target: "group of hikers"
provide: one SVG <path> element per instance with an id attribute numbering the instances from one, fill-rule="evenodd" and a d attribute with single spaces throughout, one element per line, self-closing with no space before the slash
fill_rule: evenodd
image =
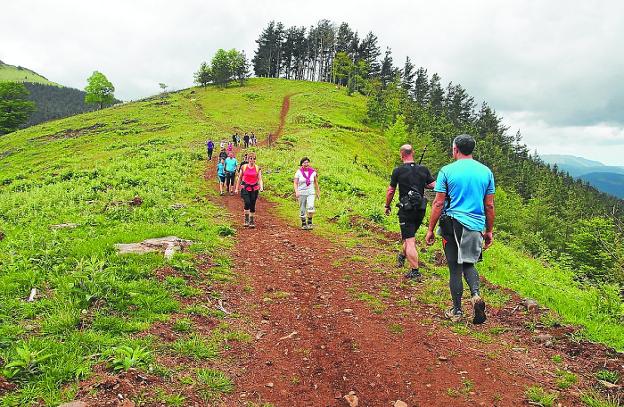
<path id="1" fill-rule="evenodd" d="M 470 290 L 474 325 L 486 322 L 486 305 L 480 294 L 479 275 L 475 265 L 481 258 L 482 250 L 489 248 L 493 241 L 495 183 L 492 171 L 474 159 L 472 154 L 476 145 L 475 138 L 464 133 L 454 138 L 452 145 L 453 162 L 441 168 L 435 180 L 428 168 L 415 162 L 413 147 L 407 144 L 400 147 L 401 165 L 393 170 L 385 201 L 385 214 L 390 215 L 392 202 L 398 187 L 398 217 L 402 242 L 402 248 L 397 257 L 397 267 L 402 268 L 407 260 L 410 269 L 405 278 L 418 283 L 422 281 L 416 245 L 415 236 L 425 217 L 427 205 L 424 189 L 432 189 L 435 193 L 425 238 L 426 245 L 435 243 L 436 225 L 438 234 L 441 238 L 450 274 L 449 285 L 453 305 L 444 313 L 453 323 L 463 319 L 462 299 L 464 278 Z M 231 148 L 223 158 L 223 147 L 217 166 L 220 194 L 224 194 L 223 188 L 232 195 L 240 193 L 244 204 L 244 226 L 254 228 L 257 196 L 264 188 L 261 169 L 256 165 L 256 153 L 245 153 L 243 161 L 239 164 Z M 301 229 L 312 229 L 315 210 L 315 200 L 320 194 L 318 172 L 312 168 L 308 157 L 302 157 L 293 179 L 294 194 L 300 208 Z M 207 155 L 213 155 L 210 149 Z"/>
<path id="2" fill-rule="evenodd" d="M 252 131 L 249 135 L 246 131 L 242 137 L 236 132 L 232 136 L 232 143 L 234 147 L 238 147 L 240 145 L 244 146 L 244 148 L 248 148 L 248 147 L 257 145 L 257 139 L 254 133 Z"/>
<path id="3" fill-rule="evenodd" d="M 455 161 L 441 168 L 435 181 L 427 167 L 415 163 L 413 147 L 404 144 L 400 149 L 402 164 L 393 171 L 386 195 L 385 208 L 386 215 L 390 215 L 392 202 L 397 186 L 399 190 L 398 215 L 402 241 L 402 251 L 398 254 L 397 265 L 403 267 L 406 259 L 411 269 L 404 277 L 417 282 L 422 281 L 415 242 L 415 235 L 425 216 L 427 202 L 424 196 L 424 188 L 432 189 L 436 194 L 433 202 L 425 239 L 426 245 L 432 245 L 435 241 L 436 225 L 440 224 L 436 232 L 441 238 L 450 274 L 449 285 L 453 305 L 445 312 L 445 316 L 453 322 L 458 322 L 463 318 L 462 301 L 463 287 L 462 276 L 466 281 L 470 290 L 473 309 L 473 324 L 483 324 L 486 320 L 485 303 L 480 294 L 480 281 L 475 265 L 481 258 L 482 250 L 491 247 L 493 240 L 495 183 L 492 171 L 484 165 L 473 159 L 472 154 L 476 145 L 475 139 L 471 135 L 463 134 L 454 138 L 452 145 L 452 154 Z"/>

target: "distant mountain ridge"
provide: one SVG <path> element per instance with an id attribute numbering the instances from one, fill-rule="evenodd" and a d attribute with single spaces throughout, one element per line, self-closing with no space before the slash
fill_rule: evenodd
<path id="1" fill-rule="evenodd" d="M 600 162 L 586 159 L 581 157 L 568 155 L 546 154 L 539 156 L 543 161 L 551 165 L 556 165 L 560 171 L 569 173 L 572 177 L 580 179 L 587 182 L 597 189 L 603 192 L 608 193 L 619 198 L 624 199 L 624 167 L 616 166 L 607 166 Z"/>

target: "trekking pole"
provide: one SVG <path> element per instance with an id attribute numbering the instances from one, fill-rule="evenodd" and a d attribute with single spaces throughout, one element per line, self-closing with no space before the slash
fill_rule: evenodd
<path id="1" fill-rule="evenodd" d="M 424 157 L 425 153 L 427 149 L 427 148 L 426 144 L 425 146 L 422 153 L 418 164 L 420 165 L 421 164 Z"/>

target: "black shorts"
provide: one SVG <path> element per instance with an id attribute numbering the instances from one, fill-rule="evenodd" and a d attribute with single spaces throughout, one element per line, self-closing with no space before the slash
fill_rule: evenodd
<path id="1" fill-rule="evenodd" d="M 425 216 L 426 211 L 424 210 L 404 211 L 399 209 L 398 215 L 400 228 L 401 232 L 401 236 L 402 240 L 415 237 L 416 232 L 422 223 Z"/>

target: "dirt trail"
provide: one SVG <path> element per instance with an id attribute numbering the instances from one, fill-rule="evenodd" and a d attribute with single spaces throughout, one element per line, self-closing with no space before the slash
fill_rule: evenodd
<path id="1" fill-rule="evenodd" d="M 224 294 L 228 302 L 242 317 L 255 340 L 249 345 L 236 348 L 230 354 L 238 363 L 230 369 L 236 376 L 236 390 L 223 403 L 227 406 L 269 402 L 276 406 L 349 406 L 344 396 L 352 392 L 359 398 L 359 406 L 388 406 L 399 399 L 411 406 L 460 406 L 464 405 L 505 406 L 526 405 L 525 389 L 534 384 L 554 388 L 554 366 L 549 358 L 558 351 L 536 342 L 523 330 L 521 318 L 512 317 L 517 307 L 493 311 L 487 324 L 476 329 L 486 337 L 494 325 L 502 329 L 488 342 L 478 336 L 453 332 L 442 318 L 439 309 L 418 301 L 424 287 L 402 284 L 402 279 L 388 266 L 381 272 L 373 272 L 365 259 L 373 259 L 389 247 L 360 247 L 348 250 L 310 232 L 295 228 L 297 219 L 287 222 L 277 216 L 276 207 L 261 197 L 258 202 L 257 229 L 242 228 L 242 202 L 238 196 L 216 197 L 216 201 L 226 207 L 237 225 L 237 242 L 233 254 L 233 267 L 239 278 L 238 284 L 230 285 Z M 580 404 L 573 392 L 560 394 L 558 401 L 567 406 Z M 281 134 L 290 102 L 286 95 L 282 106 L 277 134 Z M 592 357 L 588 354 L 586 360 L 565 360 L 571 365 L 583 366 Z M 214 169 L 211 165 L 205 174 L 208 182 L 214 182 Z"/>

